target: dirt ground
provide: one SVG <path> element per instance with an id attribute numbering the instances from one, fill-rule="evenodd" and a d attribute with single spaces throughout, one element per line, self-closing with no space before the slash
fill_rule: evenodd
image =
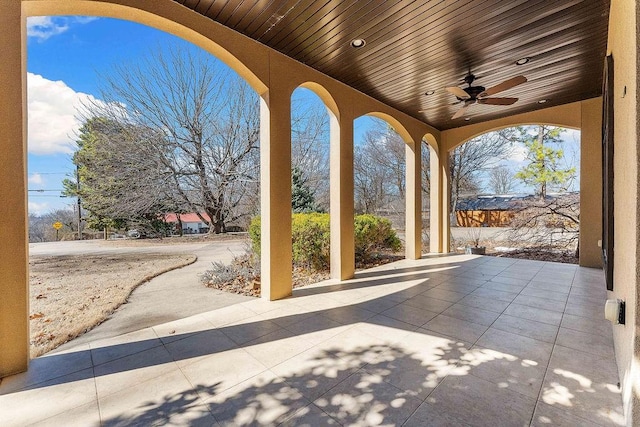
<path id="1" fill-rule="evenodd" d="M 101 323 L 122 304 L 126 301 L 132 291 L 139 285 L 164 272 L 193 263 L 196 259 L 195 255 L 176 254 L 132 253 L 127 254 L 44 257 L 31 257 L 30 262 L 30 297 L 31 357 L 36 357 L 51 350 L 91 329 Z"/>

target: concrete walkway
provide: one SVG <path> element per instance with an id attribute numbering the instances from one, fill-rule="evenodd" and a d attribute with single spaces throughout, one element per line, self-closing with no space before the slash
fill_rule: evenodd
<path id="1" fill-rule="evenodd" d="M 168 245 L 140 248 L 104 246 L 98 244 L 84 245 L 95 253 L 119 251 L 128 252 L 134 250 L 150 252 L 167 252 L 195 254 L 198 258 L 195 263 L 161 275 L 138 287 L 131 295 L 128 302 L 122 306 L 103 323 L 85 334 L 60 347 L 60 350 L 96 340 L 109 338 L 238 303 L 255 299 L 250 297 L 223 292 L 205 287 L 200 281 L 200 276 L 209 269 L 214 261 L 228 263 L 235 257 L 245 252 L 246 241 L 242 240 L 231 240 L 209 243 L 191 243 L 183 245 Z M 39 247 L 38 253 L 47 252 Z M 78 248 L 65 248 L 73 252 Z"/>

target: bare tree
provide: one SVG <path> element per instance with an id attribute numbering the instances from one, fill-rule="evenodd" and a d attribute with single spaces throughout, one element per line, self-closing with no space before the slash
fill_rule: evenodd
<path id="1" fill-rule="evenodd" d="M 354 165 L 355 197 L 356 211 L 363 213 L 373 213 L 383 208 L 403 209 L 405 193 L 405 143 L 399 135 L 385 123 L 381 121 L 366 133 L 362 145 L 356 147 L 354 154 Z"/>
<path id="2" fill-rule="evenodd" d="M 75 215 L 73 209 L 56 209 L 41 215 L 29 214 L 29 242 L 38 242 L 55 241 L 57 237 L 60 239 L 67 238 L 77 233 L 77 224 Z M 64 226 L 57 233 L 53 226 L 54 222 L 61 222 Z"/>
<path id="3" fill-rule="evenodd" d="M 329 179 L 329 118 L 324 105 L 320 102 L 312 102 L 294 98 L 292 102 L 292 170 L 298 171 L 300 183 L 309 189 L 318 207 L 328 211 L 330 194 Z"/>
<path id="4" fill-rule="evenodd" d="M 519 170 L 515 177 L 532 186 L 535 190 L 535 195 L 520 202 L 511 224 L 510 239 L 517 242 L 527 241 L 528 245 L 535 247 L 575 249 L 578 257 L 580 198 L 579 193 L 564 193 L 575 177 L 576 167 L 566 163 L 563 150 L 559 147 L 562 142 L 561 135 L 565 129 L 540 125 L 540 126 L 519 128 L 520 138 L 527 150 L 527 159 L 529 163 Z M 560 195 L 551 195 L 547 193 L 551 187 L 561 191 Z"/>
<path id="5" fill-rule="evenodd" d="M 509 194 L 513 190 L 514 186 L 514 177 L 512 172 L 505 166 L 497 166 L 499 167 L 492 168 L 489 172 L 489 186 L 494 194 Z"/>
<path id="6" fill-rule="evenodd" d="M 547 196 L 544 200 L 537 197 L 532 197 L 521 202 L 516 206 L 515 213 L 508 236 L 511 241 L 520 244 L 525 240 L 530 247 L 547 248 L 559 248 L 575 249 L 578 257 L 580 198 L 579 193 L 569 193 L 557 196 Z"/>
<path id="7" fill-rule="evenodd" d="M 512 153 L 514 137 L 516 131 L 513 127 L 484 134 L 461 145 L 454 149 L 450 154 L 451 193 L 450 204 L 450 210 L 452 217 L 452 223 L 455 223 L 455 209 L 462 193 L 475 194 L 479 192 L 480 188 L 479 174 L 486 170 L 494 167 L 501 161 L 505 159 Z"/>
<path id="8" fill-rule="evenodd" d="M 63 182 L 66 196 L 80 196 L 84 205 L 90 212 L 88 223 L 90 227 L 100 229 L 106 226 L 114 226 L 116 221 L 127 220 L 137 220 L 147 217 L 157 219 L 159 213 L 170 207 L 171 199 L 170 195 L 171 187 L 170 177 L 163 165 L 164 135 L 156 130 L 128 123 L 95 117 L 86 121 L 79 132 L 77 143 L 79 147 L 72 159 L 78 168 L 78 176 L 81 184 L 78 188 L 75 180 L 67 179 Z"/>
<path id="9" fill-rule="evenodd" d="M 421 183 L 423 195 L 423 199 L 430 195 L 430 149 L 429 145 L 426 141 L 422 141 L 421 152 L 421 164 L 422 176 Z"/>
<path id="10" fill-rule="evenodd" d="M 145 190 L 171 198 L 167 205 L 184 210 L 207 214 L 210 220 L 202 215 L 200 219 L 211 224 L 211 230 L 216 233 L 225 231 L 225 224 L 247 214 L 241 207 L 244 195 L 250 192 L 255 194 L 259 164 L 256 160 L 258 154 L 259 128 L 258 97 L 244 81 L 207 56 L 171 49 L 167 54 L 157 51 L 135 64 L 118 65 L 102 77 L 103 83 L 100 93 L 101 102 L 93 102 L 86 106 L 88 117 L 103 117 L 113 121 L 160 133 L 161 137 L 149 142 L 156 152 L 157 167 L 163 177 L 167 188 L 150 187 Z M 142 149 L 137 159 L 147 154 Z"/>

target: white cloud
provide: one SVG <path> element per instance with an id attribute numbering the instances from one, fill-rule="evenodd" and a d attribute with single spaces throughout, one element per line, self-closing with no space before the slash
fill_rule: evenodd
<path id="1" fill-rule="evenodd" d="M 517 142 L 514 146 L 512 151 L 510 155 L 507 160 L 515 162 L 524 162 L 526 158 L 528 151 L 524 145 Z"/>
<path id="2" fill-rule="evenodd" d="M 27 76 L 28 96 L 28 149 L 30 153 L 37 154 L 72 153 L 75 148 L 75 137 L 81 124 L 77 117 L 77 111 L 84 103 L 95 100 L 94 96 L 75 91 L 61 81 L 52 81 L 38 75 L 29 72 Z"/>
<path id="3" fill-rule="evenodd" d="M 561 138 L 564 144 L 561 148 L 563 148 L 565 152 L 565 156 L 571 152 L 575 151 L 576 146 L 579 154 L 580 136 L 580 130 L 566 129 L 566 131 L 561 134 Z M 525 162 L 528 151 L 526 147 L 521 143 L 515 143 L 512 153 L 507 160 L 520 163 Z"/>
<path id="4" fill-rule="evenodd" d="M 28 178 L 28 182 L 29 184 L 40 185 L 44 184 L 44 180 L 41 174 L 35 173 Z"/>
<path id="5" fill-rule="evenodd" d="M 41 215 L 48 212 L 49 210 L 49 204 L 45 202 L 41 203 L 33 202 L 29 201 L 28 204 L 28 209 L 29 213 L 39 215 Z"/>
<path id="6" fill-rule="evenodd" d="M 44 41 L 53 36 L 61 34 L 67 31 L 73 24 L 86 24 L 99 18 L 92 17 L 85 17 L 81 16 L 77 17 L 73 16 L 67 17 L 38 16 L 27 18 L 27 35 L 40 41 Z"/>

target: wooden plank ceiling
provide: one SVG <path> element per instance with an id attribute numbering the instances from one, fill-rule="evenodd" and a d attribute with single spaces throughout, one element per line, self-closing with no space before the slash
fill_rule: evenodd
<path id="1" fill-rule="evenodd" d="M 429 1 L 343 0 L 174 0 L 193 10 L 318 70 L 441 130 L 595 97 L 601 94 L 603 61 L 606 52 L 609 0 L 433 0 Z M 475 84 L 488 88 L 517 75 L 524 75 L 529 81 L 493 96 L 520 98 L 513 106 L 471 104 L 466 114 L 456 120 L 451 117 L 463 104 L 452 105 L 457 99 L 443 88 L 450 86 L 467 87 L 463 80 L 470 70 L 476 77 Z M 365 47 L 353 48 L 350 43 L 356 39 L 365 39 Z M 515 60 L 527 57 L 531 60 L 524 65 L 516 65 Z"/>

